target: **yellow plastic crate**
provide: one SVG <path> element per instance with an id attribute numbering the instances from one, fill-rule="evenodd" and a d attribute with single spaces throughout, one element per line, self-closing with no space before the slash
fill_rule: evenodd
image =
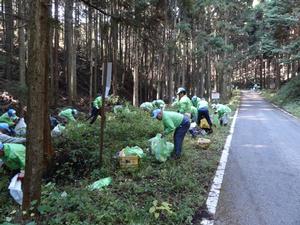
<path id="1" fill-rule="evenodd" d="M 125 168 L 137 168 L 139 165 L 139 157 L 137 156 L 122 156 L 124 157 L 119 157 L 119 160 L 120 168 L 124 169 Z"/>
<path id="2" fill-rule="evenodd" d="M 199 137 L 198 144 L 202 149 L 206 149 L 210 146 L 211 142 L 211 140 L 210 139 L 200 138 Z"/>

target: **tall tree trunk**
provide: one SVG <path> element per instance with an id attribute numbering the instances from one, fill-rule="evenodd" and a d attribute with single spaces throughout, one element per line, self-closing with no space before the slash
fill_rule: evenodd
<path id="1" fill-rule="evenodd" d="M 47 94 L 48 90 L 48 76 L 49 39 L 49 9 L 48 11 L 49 0 L 31 0 L 30 5 L 31 15 L 30 19 L 29 58 L 28 85 L 28 108 L 27 121 L 28 125 L 27 134 L 26 164 L 24 186 L 23 210 L 28 211 L 31 206 L 31 202 L 35 200 L 39 203 L 41 195 L 41 181 L 43 170 L 44 154 L 47 154 L 50 144 L 49 134 L 50 135 L 48 111 L 48 98 Z"/>
<path id="2" fill-rule="evenodd" d="M 94 86 L 93 84 L 94 89 L 93 92 L 95 96 L 99 91 L 99 86 L 98 82 L 100 75 L 99 64 L 100 66 L 100 51 L 101 49 L 99 43 L 99 36 L 100 32 L 99 27 L 100 29 L 99 23 L 100 17 L 99 19 L 99 14 L 96 13 L 95 15 L 94 24 L 94 35 L 95 33 L 94 44 L 95 48 L 94 49 L 95 62 L 94 67 L 95 67 L 94 74 L 94 82 L 93 80 Z M 103 60 L 102 58 L 101 60 Z"/>
<path id="3" fill-rule="evenodd" d="M 266 61 L 263 60 L 263 84 L 262 88 L 264 88 L 265 90 L 266 86 Z"/>
<path id="4" fill-rule="evenodd" d="M 50 78 L 49 87 L 50 98 L 49 99 L 49 105 L 53 105 L 54 86 L 54 76 L 53 59 L 53 46 L 54 28 L 53 23 L 50 24 L 49 35 L 49 56 L 51 56 L 47 58 L 49 58 L 49 68 L 48 77 Z M 49 11 L 49 18 L 50 16 L 52 20 L 52 5 L 49 5 L 48 9 Z"/>
<path id="5" fill-rule="evenodd" d="M 270 89 L 271 79 L 271 60 L 269 57 L 267 60 L 267 72 L 268 70 L 267 77 L 267 88 Z"/>
<path id="6" fill-rule="evenodd" d="M 5 78 L 11 80 L 12 76 L 13 68 L 13 47 L 14 33 L 13 31 L 14 27 L 13 15 L 12 0 L 4 0 L 5 6 L 5 43 L 4 48 L 6 52 L 6 56 L 5 71 L 4 70 Z"/>
<path id="7" fill-rule="evenodd" d="M 54 7 L 55 26 L 54 42 L 53 59 L 53 82 L 53 97 L 54 103 L 53 101 L 53 106 L 56 106 L 59 96 L 58 91 L 59 93 L 59 63 L 58 59 L 59 45 L 59 26 L 58 28 L 59 22 L 58 17 L 59 13 L 58 8 L 58 0 L 55 0 Z"/>
<path id="8" fill-rule="evenodd" d="M 206 74 L 206 78 L 205 81 L 206 79 L 205 85 L 206 83 L 206 96 L 210 101 L 211 97 L 211 62 L 212 64 L 211 59 L 211 51 L 210 46 L 207 54 L 206 57 L 206 70 L 207 70 Z"/>
<path id="9" fill-rule="evenodd" d="M 117 55 L 118 51 L 118 24 L 116 20 L 117 19 L 112 18 L 111 28 L 112 42 L 112 86 L 113 94 L 116 95 L 118 94 L 118 76 L 117 78 L 118 72 L 118 59 Z M 118 1 L 114 0 L 112 2 L 112 13 L 113 15 L 117 15 L 117 2 Z"/>
<path id="10" fill-rule="evenodd" d="M 26 59 L 25 38 L 25 28 L 24 24 L 22 20 L 19 20 L 19 25 L 18 23 L 19 29 L 18 28 L 19 42 L 19 77 L 20 83 L 23 87 L 25 85 L 25 81 L 26 63 Z M 18 7 L 20 19 L 24 17 L 24 8 L 25 10 L 24 0 L 19 0 L 18 3 Z"/>
<path id="11" fill-rule="evenodd" d="M 281 71 L 278 57 L 275 57 L 274 64 L 275 62 L 275 88 L 278 89 L 280 88 L 281 80 Z"/>
<path id="12" fill-rule="evenodd" d="M 74 52 L 73 47 L 74 49 L 73 38 L 73 31 L 74 33 L 73 24 L 73 8 L 74 0 L 66 0 L 65 9 L 65 43 L 66 59 L 65 57 L 66 65 L 66 69 L 67 81 L 68 89 L 67 87 L 68 93 L 68 102 L 69 104 L 73 104 L 75 96 L 75 87 L 74 89 L 75 81 L 74 61 L 73 56 Z"/>
<path id="13" fill-rule="evenodd" d="M 139 82 L 140 84 L 139 77 L 139 52 L 138 48 L 139 48 L 138 40 L 137 35 L 138 37 L 138 32 L 136 32 L 135 37 L 135 55 L 133 73 L 133 85 L 134 83 L 133 92 L 133 104 L 134 106 L 138 106 L 139 104 Z"/>
<path id="14" fill-rule="evenodd" d="M 88 24 L 87 31 L 88 29 L 87 40 L 87 49 L 88 57 L 90 64 L 89 66 L 90 68 L 89 88 L 89 93 L 90 101 L 92 101 L 93 93 L 93 81 L 95 70 L 95 60 L 93 54 L 94 52 L 92 51 L 93 47 L 93 41 L 92 43 L 93 33 L 93 10 L 94 9 L 90 8 L 88 10 Z"/>
<path id="15" fill-rule="evenodd" d="M 263 86 L 263 61 L 262 54 L 259 59 L 259 70 L 260 84 L 261 89 Z"/>

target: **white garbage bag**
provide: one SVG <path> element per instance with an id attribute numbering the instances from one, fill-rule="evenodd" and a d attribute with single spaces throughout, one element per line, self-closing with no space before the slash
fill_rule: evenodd
<path id="1" fill-rule="evenodd" d="M 58 124 L 56 127 L 55 126 L 51 132 L 51 136 L 54 137 L 60 137 L 58 136 L 62 135 L 62 133 L 65 128 L 63 125 Z"/>
<path id="2" fill-rule="evenodd" d="M 10 194 L 16 202 L 20 205 L 22 205 L 23 197 L 23 192 L 21 186 L 22 186 L 22 182 L 19 180 L 18 179 L 18 175 L 20 174 L 16 174 L 12 179 L 8 188 L 10 190 Z"/>
<path id="3" fill-rule="evenodd" d="M 16 135 L 21 136 L 26 136 L 26 128 L 27 126 L 25 122 L 24 118 L 21 118 L 15 127 L 15 129 Z"/>

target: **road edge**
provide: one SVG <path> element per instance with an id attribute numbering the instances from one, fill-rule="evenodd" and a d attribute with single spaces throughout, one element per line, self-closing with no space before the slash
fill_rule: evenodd
<path id="1" fill-rule="evenodd" d="M 225 171 L 226 166 L 229 154 L 233 133 L 234 133 L 235 125 L 239 110 L 239 106 L 234 115 L 230 129 L 229 134 L 226 139 L 226 140 L 222 153 L 218 167 L 216 171 L 206 203 L 207 208 L 210 215 L 214 218 L 215 215 L 218 202 L 221 188 Z M 209 220 L 205 218 L 201 220 L 201 225 L 212 225 L 214 224 L 214 220 Z"/>
<path id="2" fill-rule="evenodd" d="M 269 102 L 272 106 L 276 108 L 282 112 L 290 116 L 295 119 L 300 120 L 300 118 L 299 118 L 286 110 L 283 108 L 279 106 L 274 103 L 269 99 L 268 99 L 262 95 L 262 92 L 259 92 L 259 94 L 265 101 Z"/>
<path id="3" fill-rule="evenodd" d="M 271 102 L 269 102 L 273 105 L 272 106 L 284 113 L 290 116 L 295 119 L 299 120 L 299 118 L 289 112 L 282 108 Z"/>

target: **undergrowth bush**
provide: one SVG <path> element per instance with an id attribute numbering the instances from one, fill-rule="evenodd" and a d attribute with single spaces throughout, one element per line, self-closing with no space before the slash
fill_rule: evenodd
<path id="1" fill-rule="evenodd" d="M 83 122 L 68 125 L 63 137 L 56 139 L 54 143 L 57 154 L 55 170 L 51 182 L 43 185 L 41 203 L 38 209 L 41 215 L 39 223 L 47 225 L 73 224 L 80 225 L 100 224 L 111 225 L 132 225 L 155 224 L 159 225 L 190 224 L 198 224 L 200 218 L 194 218 L 198 211 L 202 210 L 210 187 L 212 178 L 216 169 L 229 127 L 222 127 L 214 130 L 213 134 L 208 137 L 213 141 L 208 150 L 204 150 L 199 147 L 194 139 L 187 135 L 184 142 L 182 159 L 178 160 L 169 160 L 164 163 L 159 163 L 147 151 L 149 145 L 148 140 L 163 130 L 162 123 L 153 119 L 146 113 L 137 109 L 130 108 L 131 112 L 123 111 L 116 114 L 108 113 L 106 118 L 104 156 L 104 163 L 102 167 L 98 166 L 99 150 L 99 141 L 100 125 L 98 120 L 93 126 Z M 113 154 L 127 146 L 137 145 L 145 150 L 147 157 L 141 161 L 139 168 L 133 171 L 122 170 L 114 165 Z M 95 181 L 110 176 L 112 179 L 112 184 L 101 190 L 90 191 L 86 187 Z M 154 201 L 167 204 L 174 213 L 168 213 L 164 210 L 159 211 L 157 218 L 150 212 Z M 12 208 L 12 200 L 2 212 L 1 219 L 5 219 Z M 168 135 L 168 139 L 172 140 L 172 135 Z"/>
<path id="2" fill-rule="evenodd" d="M 278 104 L 282 106 L 291 102 L 298 101 L 300 101 L 300 76 L 298 76 L 296 77 L 281 87 L 281 88 L 274 97 L 273 100 Z"/>
<path id="3" fill-rule="evenodd" d="M 296 116 L 300 118 L 300 76 L 297 76 L 281 87 L 281 88 L 278 92 L 267 90 L 268 91 L 263 91 L 262 94 L 265 98 L 273 102 L 286 110 Z"/>
<path id="4" fill-rule="evenodd" d="M 70 182 L 84 177 L 96 168 L 98 167 L 100 135 L 100 124 L 98 120 L 92 125 L 85 122 L 73 123 L 69 124 L 64 132 L 64 136 L 54 141 L 54 144 L 57 152 L 55 161 L 56 165 L 53 178 L 57 181 L 64 182 Z M 146 113 L 137 109 L 137 110 L 131 108 L 131 112 L 109 113 L 106 116 L 106 124 L 104 134 L 104 156 L 105 164 L 112 162 L 112 156 L 127 146 L 138 146 L 145 149 L 148 144 L 148 139 L 154 136 L 163 129 L 161 123 L 153 119 Z"/>

